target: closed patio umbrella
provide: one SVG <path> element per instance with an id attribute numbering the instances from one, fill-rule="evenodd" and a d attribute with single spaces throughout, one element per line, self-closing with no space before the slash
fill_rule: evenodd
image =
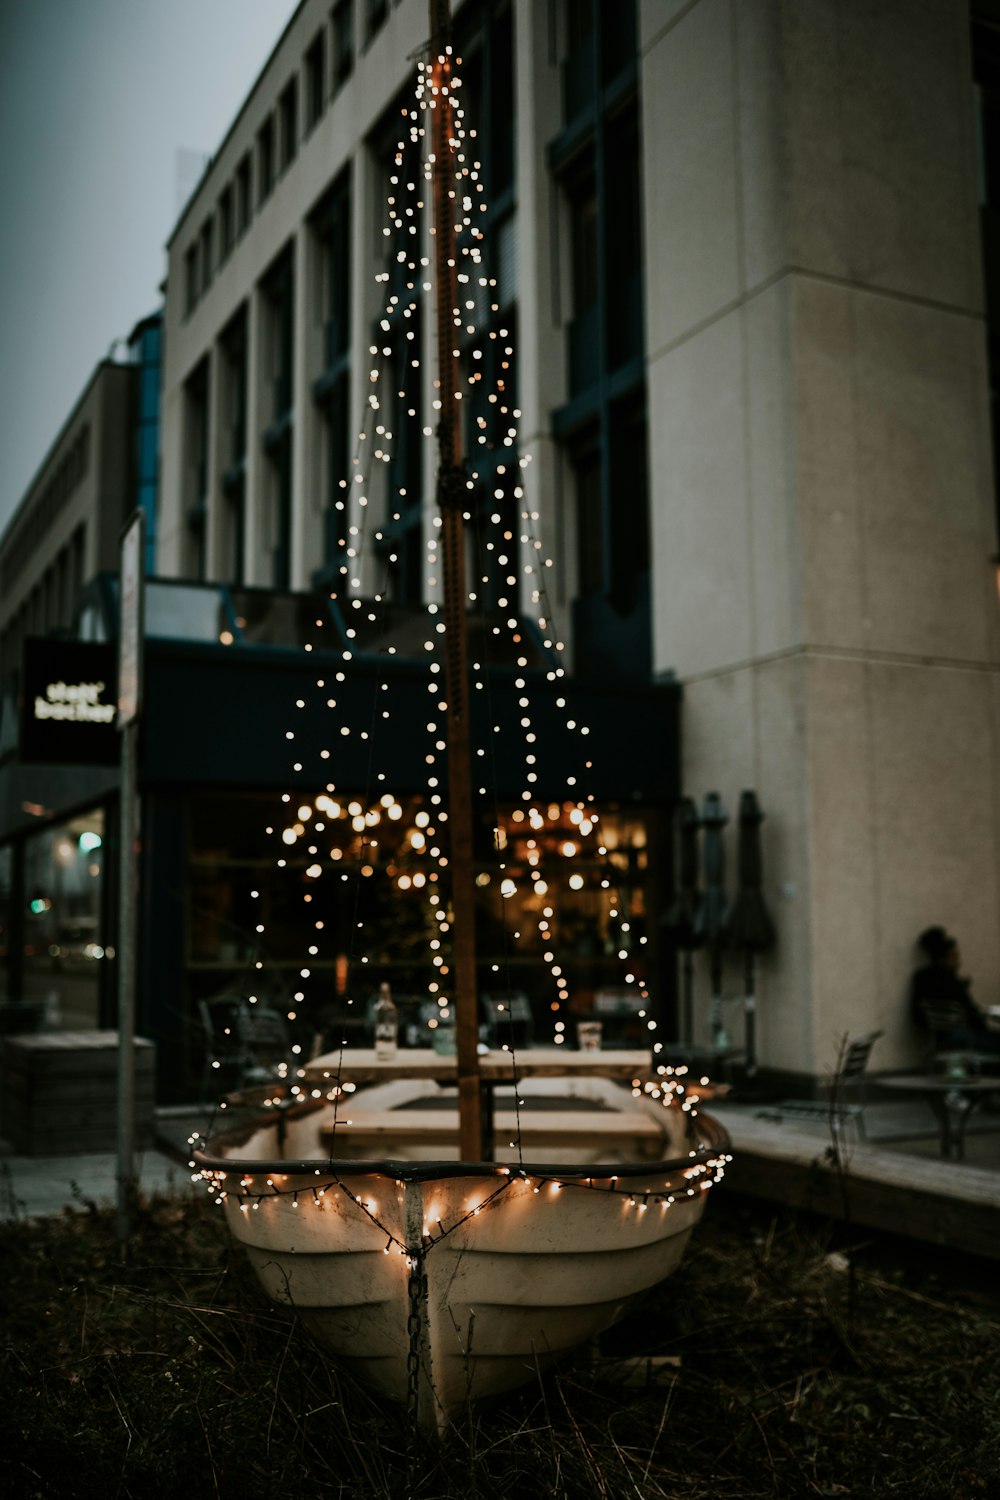
<path id="1" fill-rule="evenodd" d="M 702 945 L 703 937 L 695 930 L 700 898 L 698 887 L 698 836 L 700 824 L 696 805 L 692 798 L 684 796 L 680 801 L 675 814 L 674 825 L 676 836 L 676 876 L 674 898 L 661 922 L 670 940 L 683 953 L 683 1005 L 679 1040 L 690 1044 L 693 1040 L 693 952 Z"/>
<path id="2" fill-rule="evenodd" d="M 725 935 L 724 923 L 726 911 L 724 830 L 730 819 L 718 793 L 710 791 L 704 800 L 700 820 L 703 833 L 703 867 L 705 888 L 695 921 L 695 929 L 708 951 L 712 991 L 711 1022 L 713 1047 L 722 1048 L 728 1044 L 722 1017 L 722 970 Z"/>
<path id="3" fill-rule="evenodd" d="M 755 971 L 756 955 L 770 947 L 775 939 L 775 929 L 764 899 L 760 831 L 764 816 L 753 790 L 744 790 L 741 794 L 738 821 L 738 884 L 734 899 L 725 917 L 725 934 L 728 946 L 743 952 L 745 971 L 745 1034 L 747 1076 L 752 1077 L 757 1071 Z"/>

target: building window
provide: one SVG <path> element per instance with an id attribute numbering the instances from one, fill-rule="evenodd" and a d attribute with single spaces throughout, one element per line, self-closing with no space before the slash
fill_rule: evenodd
<path id="1" fill-rule="evenodd" d="M 184 299 L 185 313 L 190 315 L 197 303 L 199 292 L 198 259 L 198 245 L 192 245 L 186 250 L 184 258 Z"/>
<path id="2" fill-rule="evenodd" d="M 576 488 L 578 556 L 578 593 L 583 597 L 604 594 L 620 614 L 628 614 L 638 601 L 649 566 L 645 392 L 638 391 L 610 405 L 604 427 L 592 423 L 572 440 L 569 450 Z"/>
<path id="3" fill-rule="evenodd" d="M 354 65 L 354 0 L 338 0 L 332 11 L 333 57 L 333 87 L 334 93 L 343 85 L 352 73 Z"/>
<path id="4" fill-rule="evenodd" d="M 463 93 L 468 95 L 466 126 L 475 130 L 474 155 L 480 162 L 488 213 L 479 220 L 486 234 L 484 270 L 495 280 L 495 287 L 476 287 L 470 323 L 476 332 L 462 334 L 462 345 L 480 377 L 463 402 L 465 417 L 464 441 L 470 469 L 480 476 L 470 497 L 473 520 L 470 539 L 471 563 L 478 599 L 488 609 L 497 608 L 501 598 L 518 605 L 518 587 L 511 583 L 513 549 L 505 544 L 516 533 L 515 520 L 519 507 L 515 495 L 516 453 L 498 432 L 498 417 L 517 406 L 514 354 L 517 314 L 513 46 L 511 6 L 504 0 L 496 0 L 473 15 L 471 31 L 461 22 L 456 41 L 463 60 Z"/>
<path id="5" fill-rule="evenodd" d="M 293 78 L 282 93 L 279 103 L 281 165 L 282 172 L 289 166 L 296 154 L 298 138 L 298 90 L 297 79 Z"/>
<path id="6" fill-rule="evenodd" d="M 239 238 L 248 228 L 251 216 L 252 194 L 252 166 L 250 153 L 248 151 L 242 158 L 237 168 L 236 179 L 236 234 Z"/>
<path id="7" fill-rule="evenodd" d="M 204 294 L 210 284 L 215 270 L 214 255 L 214 227 L 212 219 L 207 219 L 203 226 L 200 237 L 201 253 L 201 289 Z"/>
<path id="8" fill-rule="evenodd" d="M 350 247 L 351 221 L 351 198 L 349 178 L 345 172 L 326 195 L 310 220 L 318 249 L 319 299 L 323 330 L 319 370 L 313 382 L 313 396 L 321 417 L 324 512 L 324 554 L 322 564 L 313 577 L 317 584 L 334 580 L 347 539 L 347 493 L 344 486 L 350 471 L 349 451 L 351 266 Z"/>
<path id="9" fill-rule="evenodd" d="M 597 188 L 593 169 L 588 169 L 568 186 L 571 257 L 571 295 L 572 317 L 568 332 L 569 388 L 573 395 L 598 383 L 603 362 L 599 343 L 599 265 Z"/>
<path id="10" fill-rule="evenodd" d="M 462 17 L 457 39 L 462 58 L 462 105 L 472 113 L 466 124 L 476 129 L 475 153 L 481 164 L 487 202 L 492 210 L 506 211 L 512 194 L 515 170 L 514 130 L 515 110 L 513 59 L 513 25 L 510 5 L 504 0 L 495 0 L 494 4 L 483 8 L 472 17 L 474 29 L 467 32 Z"/>
<path id="11" fill-rule="evenodd" d="M 563 65 L 563 109 L 566 122 L 570 123 L 599 107 L 602 90 L 618 80 L 623 73 L 635 66 L 637 47 L 637 26 L 635 0 L 616 0 L 612 6 L 595 0 L 565 0 L 567 50 Z"/>
<path id="12" fill-rule="evenodd" d="M 59 629 L 68 629 L 72 624 L 70 604 L 68 593 L 68 578 L 69 562 L 68 549 L 64 546 L 59 552 L 54 566 L 55 570 L 56 622 Z"/>
<path id="13" fill-rule="evenodd" d="M 222 264 L 228 257 L 233 247 L 234 237 L 233 190 L 231 184 L 224 189 L 219 198 L 219 263 Z"/>
<path id="14" fill-rule="evenodd" d="M 571 396 L 577 397 L 597 387 L 603 377 L 642 357 L 643 336 L 639 134 L 635 103 L 598 124 L 588 148 L 577 152 L 563 179 L 570 242 L 572 315 L 568 330 L 568 383 Z"/>
<path id="15" fill-rule="evenodd" d="M 364 0 L 365 10 L 365 46 L 370 45 L 376 34 L 386 20 L 389 12 L 388 0 Z"/>
<path id="16" fill-rule="evenodd" d="M 131 345 L 133 358 L 138 367 L 139 397 L 136 433 L 137 475 L 136 504 L 145 513 L 145 570 L 148 575 L 155 574 L 157 546 L 159 481 L 159 421 L 161 378 L 161 323 L 158 315 L 144 322 L 136 332 Z"/>
<path id="17" fill-rule="evenodd" d="M 246 522 L 245 511 L 248 383 L 247 314 L 245 304 L 225 329 L 220 340 L 221 378 L 220 386 L 222 471 L 220 477 L 222 504 L 219 575 L 228 582 L 244 583 Z"/>
<path id="18" fill-rule="evenodd" d="M 323 111 L 324 99 L 325 37 L 321 30 L 314 39 L 305 56 L 306 114 L 306 129 L 310 130 L 316 125 Z"/>
<path id="19" fill-rule="evenodd" d="M 576 489 L 577 579 L 577 592 L 586 597 L 600 592 L 604 581 L 603 560 L 605 548 L 603 508 L 601 491 L 602 469 L 598 430 L 595 426 L 585 432 L 573 447 L 571 459 Z"/>
<path id="20" fill-rule="evenodd" d="M 265 373 L 267 392 L 265 410 L 269 423 L 278 422 L 290 416 L 292 404 L 293 329 L 293 271 L 292 250 L 289 245 L 279 256 L 267 273 L 261 284 L 264 314 L 263 322 Z"/>
<path id="21" fill-rule="evenodd" d="M 264 371 L 269 402 L 265 397 L 265 410 L 270 410 L 270 422 L 264 434 L 266 526 L 272 558 L 271 586 L 282 591 L 291 585 L 291 529 L 292 495 L 291 432 L 293 389 L 292 380 L 294 333 L 294 283 L 292 249 L 290 245 L 278 258 L 261 284 L 263 312 Z"/>
<path id="22" fill-rule="evenodd" d="M 184 451 L 183 490 L 185 517 L 185 571 L 189 577 L 200 580 L 206 577 L 206 527 L 208 503 L 209 370 L 209 364 L 206 356 L 189 378 L 184 387 L 184 418 L 183 447 Z"/>
<path id="23" fill-rule="evenodd" d="M 97 806 L 65 823 L 47 827 L 27 837 L 24 852 L 24 889 L 27 900 L 23 936 L 23 989 L 20 998 L 38 1002 L 47 1008 L 46 1025 L 67 1030 L 90 1030 L 108 1024 L 113 1012 L 113 970 L 104 957 L 109 938 L 106 926 L 107 904 L 104 898 L 105 856 L 105 810 Z M 52 981 L 61 971 L 65 976 L 62 983 Z"/>
<path id="24" fill-rule="evenodd" d="M 258 168 L 258 189 L 257 200 L 259 205 L 265 201 L 273 189 L 275 172 L 275 130 L 273 116 L 269 116 L 258 133 L 257 142 Z"/>
<path id="25" fill-rule="evenodd" d="M 75 528 L 70 543 L 70 563 L 69 567 L 70 595 L 75 610 L 76 602 L 83 587 L 87 549 L 87 532 L 85 522 Z"/>
<path id="26" fill-rule="evenodd" d="M 377 255 L 388 278 L 382 283 L 377 336 L 382 360 L 381 377 L 378 383 L 379 420 L 393 434 L 385 479 L 384 504 L 377 545 L 388 576 L 389 592 L 395 602 L 416 603 L 423 601 L 425 554 L 423 532 L 423 471 L 422 467 L 423 385 L 420 368 L 413 365 L 422 348 L 422 278 L 417 271 L 413 244 L 401 223 L 388 238 L 382 235 L 383 221 L 380 215 L 377 225 Z M 419 152 L 407 138 L 401 161 L 395 152 L 401 133 L 397 124 L 399 111 L 391 111 L 373 143 L 374 158 L 381 176 L 376 202 L 382 211 L 394 192 L 391 179 L 419 181 Z"/>
<path id="27" fill-rule="evenodd" d="M 567 36 L 567 51 L 563 66 L 563 111 L 566 120 L 572 120 L 592 102 L 595 89 L 595 0 L 567 0 L 566 8 Z"/>
<path id="28" fill-rule="evenodd" d="M 641 357 L 644 350 L 640 147 L 637 112 L 629 108 L 610 121 L 606 133 L 605 157 L 607 162 L 605 219 L 608 226 L 605 243 L 606 271 L 605 336 L 609 371 L 617 371 L 630 361 Z"/>
<path id="29" fill-rule="evenodd" d="M 287 591 L 291 585 L 291 529 L 292 507 L 291 482 L 291 432 L 286 429 L 265 449 L 265 480 L 268 510 L 267 521 L 267 534 L 271 558 L 270 586 L 279 591 Z"/>
<path id="30" fill-rule="evenodd" d="M 245 304 L 226 327 L 219 341 L 222 361 L 221 380 L 221 444 L 224 472 L 245 461 L 247 447 L 247 408 L 248 386 L 247 351 L 247 314 Z"/>
<path id="31" fill-rule="evenodd" d="M 650 658 L 646 400 L 643 357 L 643 301 L 640 188 L 641 170 L 635 54 L 634 5 L 610 8 L 585 1 L 567 6 L 567 55 L 563 66 L 566 131 L 551 144 L 549 154 L 563 194 L 571 276 L 570 316 L 566 329 L 568 404 L 553 419 L 573 476 L 576 497 L 577 603 L 574 609 L 575 662 L 578 670 L 625 672 L 637 680 L 648 676 Z"/>
<path id="32" fill-rule="evenodd" d="M 624 681 L 646 681 L 651 663 L 646 397 L 641 383 L 621 399 L 599 408 L 595 419 L 565 442 L 576 494 L 577 596 L 573 612 L 575 670 L 596 675 L 617 674 Z"/>
<path id="33" fill-rule="evenodd" d="M 596 184 L 592 173 L 587 173 L 583 180 L 575 184 L 570 195 L 572 258 L 572 297 L 574 316 L 583 316 L 595 307 L 598 299 L 598 222 Z"/>
<path id="34" fill-rule="evenodd" d="M 610 546 L 608 596 L 614 609 L 623 616 L 632 612 L 642 601 L 650 567 L 648 503 L 648 444 L 645 389 L 641 388 L 612 404 L 608 424 L 608 450 L 611 473 Z"/>

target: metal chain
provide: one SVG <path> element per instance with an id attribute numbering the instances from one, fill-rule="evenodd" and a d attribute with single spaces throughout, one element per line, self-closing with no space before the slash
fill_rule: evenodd
<path id="1" fill-rule="evenodd" d="M 424 1255 L 422 1250 L 410 1250 L 411 1264 L 407 1287 L 408 1303 L 407 1330 L 408 1345 L 407 1352 L 407 1409 L 412 1431 L 416 1430 L 418 1418 L 421 1347 L 423 1328 L 423 1304 L 425 1293 Z"/>

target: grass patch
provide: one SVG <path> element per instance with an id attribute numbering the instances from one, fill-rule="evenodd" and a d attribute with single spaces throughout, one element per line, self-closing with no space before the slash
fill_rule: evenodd
<path id="1" fill-rule="evenodd" d="M 835 1243 L 830 1229 L 716 1192 L 679 1272 L 606 1338 L 603 1354 L 633 1361 L 669 1355 L 645 1385 L 625 1386 L 621 1373 L 585 1353 L 518 1393 L 472 1412 L 442 1446 L 411 1436 L 403 1411 L 383 1404 L 320 1356 L 292 1314 L 266 1302 L 240 1252 L 231 1246 L 221 1213 L 205 1200 L 160 1199 L 141 1205 L 125 1261 L 114 1238 L 114 1213 L 94 1210 L 0 1228 L 4 1364 L 0 1403 L 0 1489 L 23 1500 L 38 1497 L 254 1496 L 293 1492 L 367 1500 L 495 1500 L 522 1495 L 690 1500 L 856 1495 L 942 1500 L 1000 1495 L 1000 1311 L 990 1267 L 956 1264 L 883 1238 L 848 1247 Z"/>

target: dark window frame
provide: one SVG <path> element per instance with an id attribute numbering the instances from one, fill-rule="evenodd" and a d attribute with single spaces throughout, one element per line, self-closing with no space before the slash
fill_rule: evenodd
<path id="1" fill-rule="evenodd" d="M 235 242 L 233 190 L 233 185 L 229 182 L 219 195 L 218 206 L 219 234 L 219 264 L 223 265 L 231 253 Z"/>
<path id="2" fill-rule="evenodd" d="M 322 116 L 325 104 L 326 39 L 324 29 L 319 29 L 304 56 L 305 98 L 305 122 L 304 133 L 307 134 L 313 130 Z"/>
<path id="3" fill-rule="evenodd" d="M 247 150 L 237 165 L 235 180 L 236 186 L 235 217 L 235 240 L 239 240 L 249 227 L 253 211 L 253 169 L 251 152 Z"/>
<path id="4" fill-rule="evenodd" d="M 279 124 L 278 137 L 279 163 L 278 176 L 286 172 L 297 155 L 299 136 L 299 93 L 297 76 L 293 76 L 279 95 L 277 115 Z"/>
<path id="5" fill-rule="evenodd" d="M 352 180 L 349 166 L 328 190 L 310 217 L 310 229 L 315 236 L 320 284 L 318 298 L 323 324 L 319 371 L 313 382 L 313 399 L 319 415 L 326 478 L 323 511 L 323 561 L 312 577 L 316 587 L 335 581 L 348 534 L 347 491 L 343 486 L 350 473 L 350 393 L 352 284 Z"/>
<path id="6" fill-rule="evenodd" d="M 353 73 L 356 54 L 354 0 L 338 0 L 331 11 L 332 45 L 332 76 L 331 93 L 336 94 Z"/>
<path id="7" fill-rule="evenodd" d="M 268 199 L 275 185 L 275 121 L 273 115 L 269 115 L 258 130 L 256 143 L 257 149 L 258 179 L 257 184 L 257 203 L 259 208 Z"/>

